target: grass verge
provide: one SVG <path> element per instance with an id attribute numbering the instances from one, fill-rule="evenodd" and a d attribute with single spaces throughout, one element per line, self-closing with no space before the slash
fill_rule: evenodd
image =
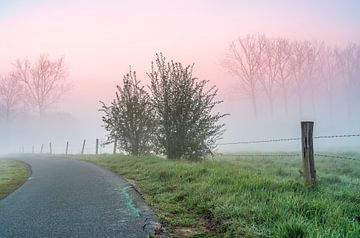
<path id="1" fill-rule="evenodd" d="M 15 190 L 25 182 L 31 174 L 31 172 L 27 166 L 23 163 L 19 161 L 9 160 L 0 160 L 0 199 L 4 198 L 8 195 Z"/>
<path id="2" fill-rule="evenodd" d="M 81 157 L 93 162 L 136 182 L 138 187 L 145 194 L 145 200 L 153 209 L 164 225 L 174 234 L 180 237 L 329 237 L 360 237 L 360 161 L 352 161 L 329 158 L 316 158 L 318 185 L 314 188 L 304 187 L 299 171 L 301 167 L 301 159 L 296 157 L 276 156 L 271 157 L 253 156 L 244 157 L 228 155 L 217 156 L 215 159 L 194 163 L 183 161 L 170 161 L 155 157 L 112 156 L 101 155 Z"/>

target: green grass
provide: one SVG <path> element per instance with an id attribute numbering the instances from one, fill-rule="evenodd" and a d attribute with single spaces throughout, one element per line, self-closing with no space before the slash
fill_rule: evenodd
<path id="1" fill-rule="evenodd" d="M 31 172 L 25 164 L 21 162 L 12 160 L 0 160 L 0 199 L 2 199 L 15 190 L 25 182 L 31 174 Z"/>
<path id="2" fill-rule="evenodd" d="M 144 192 L 146 201 L 154 210 L 164 225 L 172 232 L 176 233 L 180 227 L 189 227 L 195 231 L 203 231 L 198 234 L 190 233 L 195 237 L 330 237 L 347 237 L 356 238 L 360 236 L 360 161 L 355 161 L 322 157 L 316 158 L 318 184 L 315 188 L 305 187 L 299 172 L 301 168 L 301 158 L 292 156 L 246 156 L 224 155 L 200 162 L 194 163 L 183 161 L 170 161 L 160 158 L 150 157 L 111 156 L 102 155 L 97 157 L 84 157 L 88 160 L 105 167 L 127 178 L 137 181 L 140 189 Z M 359 158 L 360 154 L 352 154 Z"/>

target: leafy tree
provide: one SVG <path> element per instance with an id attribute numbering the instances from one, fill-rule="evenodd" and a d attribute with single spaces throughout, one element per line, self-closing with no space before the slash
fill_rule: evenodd
<path id="1" fill-rule="evenodd" d="M 104 127 L 109 133 L 109 142 L 111 142 L 115 139 L 117 139 L 119 147 L 130 154 L 137 155 L 149 153 L 152 149 L 152 140 L 154 128 L 153 115 L 149 94 L 138 84 L 140 83 L 136 78 L 136 73 L 131 71 L 123 77 L 123 85 L 117 87 L 116 97 L 109 106 L 102 102 L 102 108 L 99 110 L 106 114 L 101 118 L 105 124 Z"/>
<path id="2" fill-rule="evenodd" d="M 167 62 L 161 53 L 152 64 L 152 72 L 147 74 L 151 80 L 152 103 L 156 114 L 157 128 L 155 143 L 160 152 L 164 153 L 170 159 L 178 159 L 182 158 L 194 160 L 198 160 L 211 153 L 215 146 L 215 142 L 222 135 L 224 124 L 219 124 L 219 119 L 226 115 L 218 113 L 213 114 L 214 107 L 222 101 L 215 101 L 218 89 L 214 86 L 206 88 L 208 81 L 204 80 L 199 80 L 192 76 L 193 66 L 183 67 L 181 63 Z"/>

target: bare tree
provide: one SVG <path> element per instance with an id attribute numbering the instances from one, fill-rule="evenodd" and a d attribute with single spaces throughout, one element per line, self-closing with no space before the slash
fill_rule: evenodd
<path id="1" fill-rule="evenodd" d="M 55 60 L 50 60 L 48 55 L 40 55 L 36 63 L 32 64 L 28 59 L 21 60 L 19 59 L 13 64 L 15 68 L 14 75 L 15 78 L 23 83 L 28 99 L 29 104 L 33 106 L 34 111 L 38 113 L 40 117 L 43 117 L 45 113 L 52 105 L 56 104 L 59 100 L 69 88 L 69 84 L 66 80 L 66 72 L 63 57 Z"/>
<path id="2" fill-rule="evenodd" d="M 262 63 L 263 65 L 262 75 L 259 79 L 260 83 L 262 86 L 269 103 L 270 107 L 271 116 L 273 117 L 274 109 L 274 98 L 275 94 L 274 93 L 279 76 L 280 70 L 279 63 L 280 59 L 276 58 L 281 56 L 277 54 L 279 46 L 277 41 L 274 39 L 268 39 L 267 37 L 264 41 L 264 51 Z"/>
<path id="3" fill-rule="evenodd" d="M 333 114 L 333 110 L 334 98 L 336 82 L 337 78 L 339 78 L 340 74 L 341 66 L 340 68 L 339 50 L 338 48 L 334 48 L 327 46 L 322 51 L 320 56 L 322 88 L 323 88 L 326 94 L 327 101 L 329 108 L 329 113 L 331 117 Z"/>
<path id="4" fill-rule="evenodd" d="M 18 79 L 12 74 L 8 74 L 8 75 L 1 77 L 0 78 L 0 107 L 2 116 L 3 116 L 6 123 L 9 123 L 11 119 L 15 116 L 17 110 L 22 101 L 23 92 L 23 88 Z"/>
<path id="5" fill-rule="evenodd" d="M 341 68 L 343 79 L 345 86 L 347 98 L 348 116 L 350 119 L 351 115 L 353 99 L 360 94 L 359 89 L 360 91 L 360 81 L 359 77 L 360 73 L 360 46 L 357 44 L 351 42 L 341 51 L 339 55 Z"/>
<path id="6" fill-rule="evenodd" d="M 309 94 L 310 92 L 310 96 L 312 107 L 313 113 L 314 115 L 316 111 L 315 98 L 316 92 L 319 87 L 319 82 L 320 82 L 319 78 L 321 74 L 320 73 L 322 67 L 320 57 L 322 51 L 324 47 L 324 43 L 322 42 L 310 41 L 305 41 L 303 42 L 304 46 L 304 49 L 306 53 L 305 70 L 305 75 L 307 83 L 307 87 Z"/>
<path id="7" fill-rule="evenodd" d="M 224 60 L 223 59 L 222 65 L 232 73 L 239 81 L 241 90 L 247 95 L 251 98 L 254 115 L 257 118 L 257 97 L 256 92 L 259 78 L 262 72 L 262 68 L 261 59 L 264 53 L 264 49 L 265 35 L 257 35 L 255 36 L 249 35 L 244 38 L 239 38 L 235 41 L 230 44 L 229 49 Z"/>
<path id="8" fill-rule="evenodd" d="M 308 82 L 306 69 L 307 63 L 307 54 L 306 50 L 307 46 L 304 42 L 299 41 L 296 41 L 292 42 L 292 52 L 290 60 L 291 75 L 293 82 L 292 86 L 294 87 L 295 94 L 297 95 L 298 101 L 299 110 L 299 114 L 302 115 L 303 97 L 304 92 L 307 88 L 308 86 Z"/>
<path id="9" fill-rule="evenodd" d="M 277 60 L 278 74 L 278 81 L 282 96 L 282 99 L 284 104 L 284 108 L 286 116 L 288 116 L 288 98 L 290 85 L 292 81 L 291 80 L 291 68 L 290 59 L 292 55 L 292 42 L 287 39 L 279 38 L 275 41 L 277 41 L 277 45 L 275 55 L 276 53 L 275 59 Z"/>

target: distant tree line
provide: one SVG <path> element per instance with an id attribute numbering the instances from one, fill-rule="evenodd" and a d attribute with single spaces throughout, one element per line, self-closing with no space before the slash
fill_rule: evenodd
<path id="1" fill-rule="evenodd" d="M 35 62 L 32 62 L 26 58 L 22 60 L 18 58 L 13 64 L 13 68 L 9 73 L 0 75 L 0 118 L 2 122 L 9 123 L 17 117 L 26 112 L 32 112 L 37 114 L 41 119 L 45 115 L 49 108 L 58 102 L 65 92 L 70 89 L 69 84 L 66 80 L 67 73 L 63 58 L 51 60 L 48 55 L 43 54 L 39 56 Z"/>
<path id="2" fill-rule="evenodd" d="M 346 46 L 341 48 L 329 46 L 322 42 L 315 41 L 293 40 L 282 38 L 271 38 L 264 35 L 249 35 L 243 38 L 239 38 L 231 43 L 222 64 L 232 75 L 238 79 L 242 93 L 250 98 L 254 116 L 257 117 L 258 113 L 258 103 L 260 96 L 265 96 L 271 116 L 274 112 L 275 100 L 281 100 L 284 113 L 287 115 L 289 111 L 289 102 L 294 99 L 298 105 L 298 114 L 302 116 L 304 99 L 310 99 L 312 110 L 316 110 L 316 95 L 325 95 L 329 113 L 333 114 L 333 108 L 336 97 L 346 95 L 345 101 L 348 113 L 355 109 L 360 98 L 360 45 L 354 43 L 350 43 Z"/>
<path id="3" fill-rule="evenodd" d="M 139 155 L 149 153 L 158 153 L 165 154 L 168 159 L 181 159 L 198 160 L 212 153 L 216 141 L 223 133 L 224 124 L 219 123 L 220 119 L 226 115 L 214 111 L 214 107 L 222 101 L 216 101 L 217 91 L 216 86 L 208 87 L 208 81 L 195 78 L 192 74 L 194 65 L 184 66 L 178 62 L 168 62 L 161 53 L 152 64 L 151 72 L 147 74 L 150 79 L 149 92 L 139 84 L 135 72 L 131 71 L 123 77 L 122 85 L 118 86 L 115 99 L 108 105 L 102 102 L 101 110 L 104 114 L 102 118 L 105 129 L 109 132 L 108 139 L 110 143 L 116 139 L 120 149 L 134 155 Z"/>

